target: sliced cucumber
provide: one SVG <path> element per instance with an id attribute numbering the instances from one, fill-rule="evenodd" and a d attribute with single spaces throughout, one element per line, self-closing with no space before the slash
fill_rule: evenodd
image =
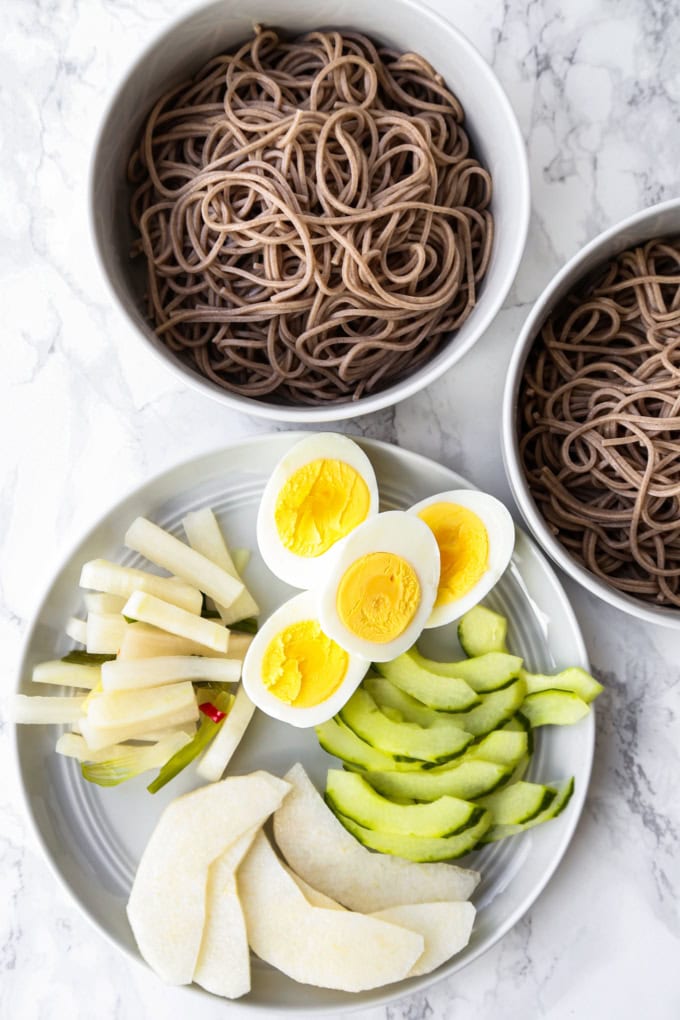
<path id="1" fill-rule="evenodd" d="M 526 696 L 521 707 L 521 712 L 527 719 L 532 727 L 547 725 L 569 725 L 577 722 L 589 713 L 590 709 L 587 703 L 576 694 L 561 690 L 544 690 Z"/>
<path id="2" fill-rule="evenodd" d="M 526 717 L 522 713 L 520 709 L 502 728 L 505 731 L 515 731 L 519 732 L 524 731 L 527 735 L 528 741 L 527 752 L 529 755 L 533 754 L 534 746 L 534 738 L 530 723 Z"/>
<path id="3" fill-rule="evenodd" d="M 515 767 L 509 780 L 508 785 L 518 782 L 524 778 L 529 766 L 531 758 L 529 753 L 521 758 Z"/>
<path id="4" fill-rule="evenodd" d="M 553 787 L 527 782 L 519 781 L 478 800 L 480 805 L 491 811 L 494 825 L 504 825 L 521 824 L 532 819 L 549 807 L 558 791 Z"/>
<path id="5" fill-rule="evenodd" d="M 478 655 L 473 659 L 462 659 L 458 662 L 438 662 L 434 659 L 427 659 L 413 648 L 405 654 L 411 657 L 413 665 L 435 676 L 442 676 L 452 680 L 464 680 L 469 687 L 478 694 L 485 694 L 491 691 L 497 691 L 511 683 L 517 678 L 522 667 L 522 659 L 517 655 L 509 655 L 504 652 L 487 652 L 483 655 Z"/>
<path id="6" fill-rule="evenodd" d="M 505 729 L 493 731 L 471 746 L 465 753 L 465 759 L 475 758 L 495 762 L 499 764 L 509 765 L 515 768 L 521 760 L 529 754 L 528 746 L 529 740 L 527 733 L 523 731 L 510 731 Z"/>
<path id="7" fill-rule="evenodd" d="M 491 792 L 510 780 L 513 774 L 513 766 L 482 760 L 464 761 L 458 758 L 459 764 L 444 771 L 435 770 L 412 772 L 380 771 L 365 772 L 364 779 L 382 795 L 391 799 L 406 797 L 418 801 L 433 801 L 440 797 L 447 796 L 470 800 L 477 799 Z"/>
<path id="8" fill-rule="evenodd" d="M 550 786 L 556 789 L 556 795 L 548 807 L 531 819 L 520 824 L 509 825 L 495 824 L 482 836 L 481 843 L 487 843 L 494 842 L 507 837 L 518 834 L 538 825 L 557 817 L 566 807 L 573 793 L 574 787 L 574 781 L 573 777 L 563 783 L 551 783 Z"/>
<path id="9" fill-rule="evenodd" d="M 486 811 L 476 824 L 456 835 L 443 838 L 431 838 L 389 833 L 380 833 L 366 828 L 346 816 L 341 815 L 337 816 L 348 831 L 363 845 L 379 852 L 393 855 L 417 862 L 429 862 L 454 859 L 462 856 L 470 851 L 481 841 L 491 824 L 491 815 Z"/>
<path id="10" fill-rule="evenodd" d="M 477 823 L 484 813 L 484 809 L 464 800 L 444 795 L 431 803 L 419 804 L 406 804 L 396 803 L 380 795 L 360 774 L 330 769 L 327 776 L 326 801 L 335 813 L 349 817 L 366 828 L 377 832 L 428 837 L 444 838 L 455 834 Z"/>
<path id="11" fill-rule="evenodd" d="M 494 731 L 481 739 L 471 744 L 462 755 L 451 761 L 435 766 L 430 763 L 422 762 L 419 769 L 425 770 L 434 775 L 447 773 L 460 765 L 470 761 L 484 760 L 516 768 L 523 758 L 527 757 L 528 738 L 526 733 L 506 733 L 502 731 Z M 403 767 L 399 766 L 397 771 L 404 771 Z"/>
<path id="12" fill-rule="evenodd" d="M 324 750 L 342 760 L 345 768 L 350 771 L 366 771 L 370 770 L 402 772 L 420 771 L 425 768 L 433 768 L 432 763 L 421 761 L 399 761 L 393 756 L 377 749 L 362 739 L 336 716 L 316 728 L 317 737 Z"/>
<path id="13" fill-rule="evenodd" d="M 571 667 L 553 675 L 535 674 L 522 670 L 520 674 L 527 686 L 527 693 L 532 694 L 547 690 L 558 690 L 572 692 L 588 703 L 594 700 L 603 690 L 602 685 L 586 671 L 578 667 Z"/>
<path id="14" fill-rule="evenodd" d="M 396 686 L 389 680 L 381 676 L 369 676 L 364 679 L 363 686 L 373 698 L 383 712 L 389 715 L 388 708 L 399 713 L 402 719 L 425 727 L 429 726 L 442 717 L 436 710 L 429 708 Z"/>
<path id="15" fill-rule="evenodd" d="M 395 766 L 394 759 L 389 755 L 383 753 L 364 741 L 335 717 L 314 728 L 318 741 L 324 750 L 345 762 L 362 769 L 385 769 L 392 770 Z"/>
<path id="16" fill-rule="evenodd" d="M 390 662 L 374 664 L 380 674 L 389 680 L 396 686 L 430 708 L 454 712 L 463 711 L 479 703 L 480 699 L 473 689 L 462 679 L 448 678 L 428 670 L 427 666 L 421 664 L 417 650 L 413 648 Z"/>
<path id="17" fill-rule="evenodd" d="M 459 642 L 465 654 L 470 657 L 480 656 L 489 652 L 507 652 L 506 642 L 507 632 L 507 621 L 505 617 L 481 605 L 477 605 L 463 616 L 458 623 L 457 632 Z"/>
<path id="18" fill-rule="evenodd" d="M 523 681 L 516 679 L 512 684 L 499 690 L 483 695 L 482 704 L 464 713 L 458 713 L 450 717 L 454 723 L 466 731 L 478 737 L 488 734 L 504 725 L 514 716 L 518 709 L 526 703 L 525 695 L 526 689 Z"/>
<path id="19" fill-rule="evenodd" d="M 339 713 L 341 720 L 361 738 L 381 751 L 394 755 L 397 759 L 418 760 L 437 764 L 451 759 L 461 754 L 472 740 L 472 736 L 444 717 L 428 727 L 421 727 L 413 723 L 392 721 L 380 710 L 368 692 L 359 687 Z"/>

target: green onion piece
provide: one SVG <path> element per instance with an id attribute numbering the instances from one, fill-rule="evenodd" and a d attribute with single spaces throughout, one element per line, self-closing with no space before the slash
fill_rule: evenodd
<path id="1" fill-rule="evenodd" d="M 91 653 L 80 650 L 73 650 L 61 658 L 62 662 L 73 664 L 92 665 L 99 665 L 105 662 L 116 659 L 116 654 Z"/>
<path id="2" fill-rule="evenodd" d="M 139 759 L 132 755 L 128 758 L 120 758 L 98 763 L 81 763 L 81 772 L 84 779 L 97 785 L 109 787 L 118 785 L 145 770 L 143 766 L 139 767 Z"/>
<path id="3" fill-rule="evenodd" d="M 173 779 L 201 753 L 215 737 L 225 720 L 223 719 L 216 723 L 207 716 L 203 715 L 195 736 L 163 765 L 157 777 L 147 786 L 148 792 L 155 793 Z M 212 698 L 212 704 L 227 716 L 234 700 L 233 695 L 224 692 L 217 692 Z"/>
<path id="4" fill-rule="evenodd" d="M 133 745 L 116 749 L 110 759 L 98 762 L 81 762 L 81 772 L 84 779 L 101 786 L 115 786 L 136 776 L 143 772 L 161 767 L 166 760 L 183 746 L 189 739 L 186 735 L 178 733 L 168 737 L 152 746 Z"/>
<path id="5" fill-rule="evenodd" d="M 257 633 L 259 625 L 257 620 L 254 616 L 229 625 L 229 629 L 234 631 L 251 634 Z"/>

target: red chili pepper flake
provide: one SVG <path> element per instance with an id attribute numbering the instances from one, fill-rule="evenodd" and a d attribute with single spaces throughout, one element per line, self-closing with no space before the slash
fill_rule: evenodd
<path id="1" fill-rule="evenodd" d="M 199 711 L 208 717 L 215 723 L 219 723 L 226 718 L 226 713 L 220 710 L 211 702 L 205 702 L 199 706 Z"/>

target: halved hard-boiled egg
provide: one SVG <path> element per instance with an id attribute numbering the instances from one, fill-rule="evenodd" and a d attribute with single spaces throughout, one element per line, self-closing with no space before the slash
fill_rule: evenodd
<path id="1" fill-rule="evenodd" d="M 314 588 L 324 576 L 336 545 L 357 527 L 378 512 L 378 487 L 371 463 L 359 446 L 346 436 L 334 433 L 312 434 L 297 443 L 287 452 L 274 469 L 264 490 L 257 518 L 257 539 L 260 552 L 271 572 L 295 588 Z"/>
<path id="2" fill-rule="evenodd" d="M 457 619 L 479 602 L 497 582 L 507 567 L 513 551 L 515 539 L 514 523 L 508 509 L 493 496 L 476 490 L 454 490 L 432 496 L 414 505 L 409 512 L 428 526 L 436 540 L 440 555 L 440 577 L 435 603 L 425 628 L 440 626 Z"/>
<path id="3" fill-rule="evenodd" d="M 427 525 L 414 516 L 402 511 L 388 511 L 368 520 L 349 535 L 339 547 L 320 592 L 319 607 L 321 625 L 325 633 L 347 651 L 373 661 L 388 661 L 405 651 L 416 641 L 430 615 L 438 589 L 439 575 L 439 551 L 433 534 Z"/>
<path id="4" fill-rule="evenodd" d="M 341 647 L 322 630 L 318 615 L 318 599 L 314 592 L 305 591 L 287 601 L 267 619 L 255 636 L 245 656 L 242 671 L 242 682 L 249 699 L 268 715 L 298 727 L 310 727 L 325 721 L 338 712 L 354 692 L 367 672 L 369 662 Z"/>

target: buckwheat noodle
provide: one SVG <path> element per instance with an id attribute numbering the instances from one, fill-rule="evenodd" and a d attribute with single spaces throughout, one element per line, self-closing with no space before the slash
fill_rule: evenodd
<path id="1" fill-rule="evenodd" d="M 148 317 L 161 340 L 219 386 L 242 395 L 310 405 L 355 399 L 389 385 L 433 356 L 445 336 L 459 328 L 471 312 L 488 265 L 492 241 L 491 177 L 472 154 L 461 105 L 422 56 L 383 49 L 356 32 L 313 32 L 288 42 L 269 29 L 261 29 L 235 53 L 216 56 L 194 77 L 162 96 L 151 111 L 128 167 L 134 190 L 130 211 L 138 237 L 133 251 L 147 260 Z"/>
<path id="2" fill-rule="evenodd" d="M 587 568 L 619 590 L 658 604 L 680 608 L 680 239 L 657 239 L 623 252 L 580 283 L 547 319 L 530 355 L 521 387 L 519 417 L 521 459 L 535 500 L 557 537 Z"/>

